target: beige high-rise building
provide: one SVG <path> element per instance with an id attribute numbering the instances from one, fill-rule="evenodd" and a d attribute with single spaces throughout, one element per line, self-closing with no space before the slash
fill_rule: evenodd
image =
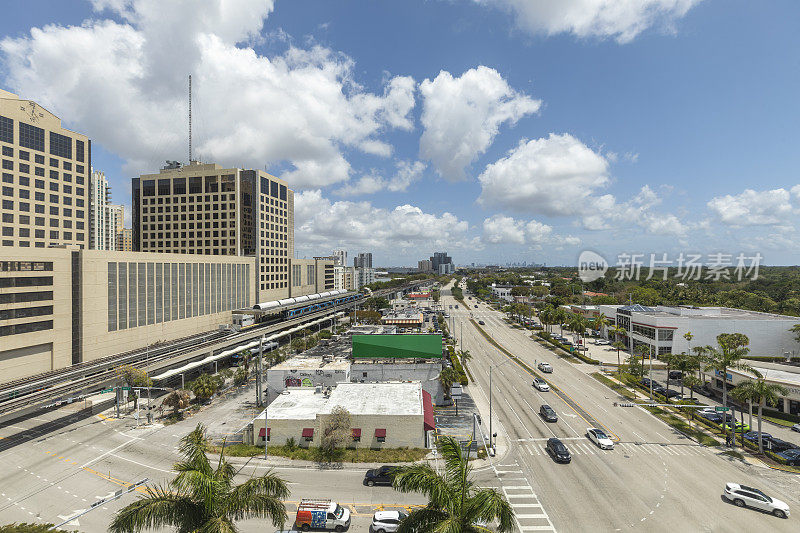
<path id="1" fill-rule="evenodd" d="M 123 229 L 124 211 L 124 206 L 111 204 L 111 188 L 105 175 L 102 171 L 93 170 L 91 174 L 90 201 L 90 239 L 89 248 L 99 250 L 117 250 L 117 234 Z"/>
<path id="2" fill-rule="evenodd" d="M 117 233 L 116 240 L 116 251 L 133 251 L 133 232 L 132 228 L 123 228 L 125 227 L 119 229 Z"/>
<path id="3" fill-rule="evenodd" d="M 255 256 L 257 260 L 257 280 L 258 302 L 284 298 L 290 292 L 289 275 L 294 249 L 294 193 L 284 181 L 263 171 L 234 168 L 223 168 L 217 164 L 207 164 L 194 161 L 184 167 L 176 162 L 170 162 L 157 174 L 148 174 L 133 179 L 132 190 L 133 212 L 133 244 L 136 251 L 190 254 Z"/>
<path id="4" fill-rule="evenodd" d="M 118 250 L 117 240 L 124 227 L 124 205 L 118 204 L 111 204 L 107 206 L 107 218 L 109 222 L 106 229 L 108 233 L 106 237 L 108 245 L 106 249 L 111 250 Z M 132 244 L 131 246 L 128 251 L 132 251 Z M 130 231 L 128 236 L 130 240 Z"/>
<path id="5" fill-rule="evenodd" d="M 91 143 L 87 136 L 62 128 L 61 119 L 33 101 L 21 99 L 16 95 L 0 89 L 0 165 L 2 169 L 2 181 L 0 191 L 0 247 L 44 248 L 56 245 L 76 245 L 80 248 L 88 248 L 90 240 L 89 212 L 90 208 L 90 195 Z"/>

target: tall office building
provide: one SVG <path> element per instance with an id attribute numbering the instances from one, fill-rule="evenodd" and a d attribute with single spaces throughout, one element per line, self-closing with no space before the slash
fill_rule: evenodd
<path id="1" fill-rule="evenodd" d="M 331 254 L 334 259 L 334 264 L 337 266 L 347 266 L 347 250 L 336 250 Z"/>
<path id="2" fill-rule="evenodd" d="M 365 253 L 359 253 L 357 257 L 354 257 L 354 267 L 359 268 L 372 268 L 372 253 L 369 252 Z"/>
<path id="3" fill-rule="evenodd" d="M 289 276 L 294 250 L 294 193 L 284 181 L 260 170 L 224 168 L 217 164 L 207 164 L 194 161 L 185 166 L 170 161 L 158 174 L 148 174 L 133 179 L 132 190 L 133 212 L 133 244 L 136 251 L 216 255 L 257 256 L 257 301 L 267 301 L 285 297 L 289 290 Z"/>
<path id="4" fill-rule="evenodd" d="M 88 249 L 90 241 L 89 212 L 91 153 L 91 143 L 85 135 L 62 128 L 60 119 L 33 101 L 20 99 L 17 95 L 0 89 L 0 160 L 2 167 L 2 183 L 0 209 L 0 245 L 43 248 L 55 245 L 75 245 Z"/>
<path id="5" fill-rule="evenodd" d="M 432 269 L 435 273 L 442 274 L 454 273 L 454 267 L 451 257 L 447 255 L 447 252 L 435 252 L 433 256 L 430 259 L 432 265 Z"/>
<path id="6" fill-rule="evenodd" d="M 354 290 L 355 268 L 343 265 L 334 265 L 334 290 Z"/>
<path id="7" fill-rule="evenodd" d="M 134 251 L 133 242 L 133 232 L 132 228 L 127 228 L 121 227 L 116 235 L 116 251 Z"/>
<path id="8" fill-rule="evenodd" d="M 117 250 L 117 234 L 123 228 L 124 206 L 110 204 L 111 196 L 111 189 L 103 172 L 93 170 L 91 174 L 90 201 L 90 249 L 105 250 Z"/>

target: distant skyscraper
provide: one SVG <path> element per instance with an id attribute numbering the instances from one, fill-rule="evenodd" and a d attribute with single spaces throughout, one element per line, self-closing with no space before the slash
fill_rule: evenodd
<path id="1" fill-rule="evenodd" d="M 116 236 L 116 250 L 121 251 L 133 251 L 132 228 L 120 228 Z"/>
<path id="2" fill-rule="evenodd" d="M 372 268 L 372 255 L 371 251 L 366 253 L 359 253 L 357 257 L 354 257 L 354 267 L 359 268 Z"/>
<path id="3" fill-rule="evenodd" d="M 89 248 L 99 250 L 116 250 L 117 233 L 123 228 L 124 209 L 123 205 L 114 205 L 109 203 L 111 199 L 111 188 L 103 172 L 93 170 L 91 176 L 89 218 L 90 216 L 90 239 Z"/>
<path id="4" fill-rule="evenodd" d="M 347 250 L 336 250 L 331 254 L 334 258 L 335 264 L 337 266 L 347 266 Z"/>
<path id="5" fill-rule="evenodd" d="M 430 259 L 433 271 L 440 274 L 448 274 L 454 272 L 454 266 L 452 263 L 452 258 L 447 255 L 447 252 L 435 252 L 433 256 Z"/>

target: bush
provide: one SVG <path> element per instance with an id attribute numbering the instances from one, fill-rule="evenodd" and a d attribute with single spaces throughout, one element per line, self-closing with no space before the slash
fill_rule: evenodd
<path id="1" fill-rule="evenodd" d="M 463 367 L 452 346 L 448 346 L 448 356 L 453 368 L 458 376 L 458 380 L 460 384 L 464 386 L 468 385 L 469 381 Z"/>

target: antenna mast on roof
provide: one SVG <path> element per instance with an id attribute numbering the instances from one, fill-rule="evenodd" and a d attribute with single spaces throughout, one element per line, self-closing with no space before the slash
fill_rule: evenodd
<path id="1" fill-rule="evenodd" d="M 188 80 L 188 137 L 189 159 L 190 164 L 192 160 L 192 77 L 190 73 Z"/>

